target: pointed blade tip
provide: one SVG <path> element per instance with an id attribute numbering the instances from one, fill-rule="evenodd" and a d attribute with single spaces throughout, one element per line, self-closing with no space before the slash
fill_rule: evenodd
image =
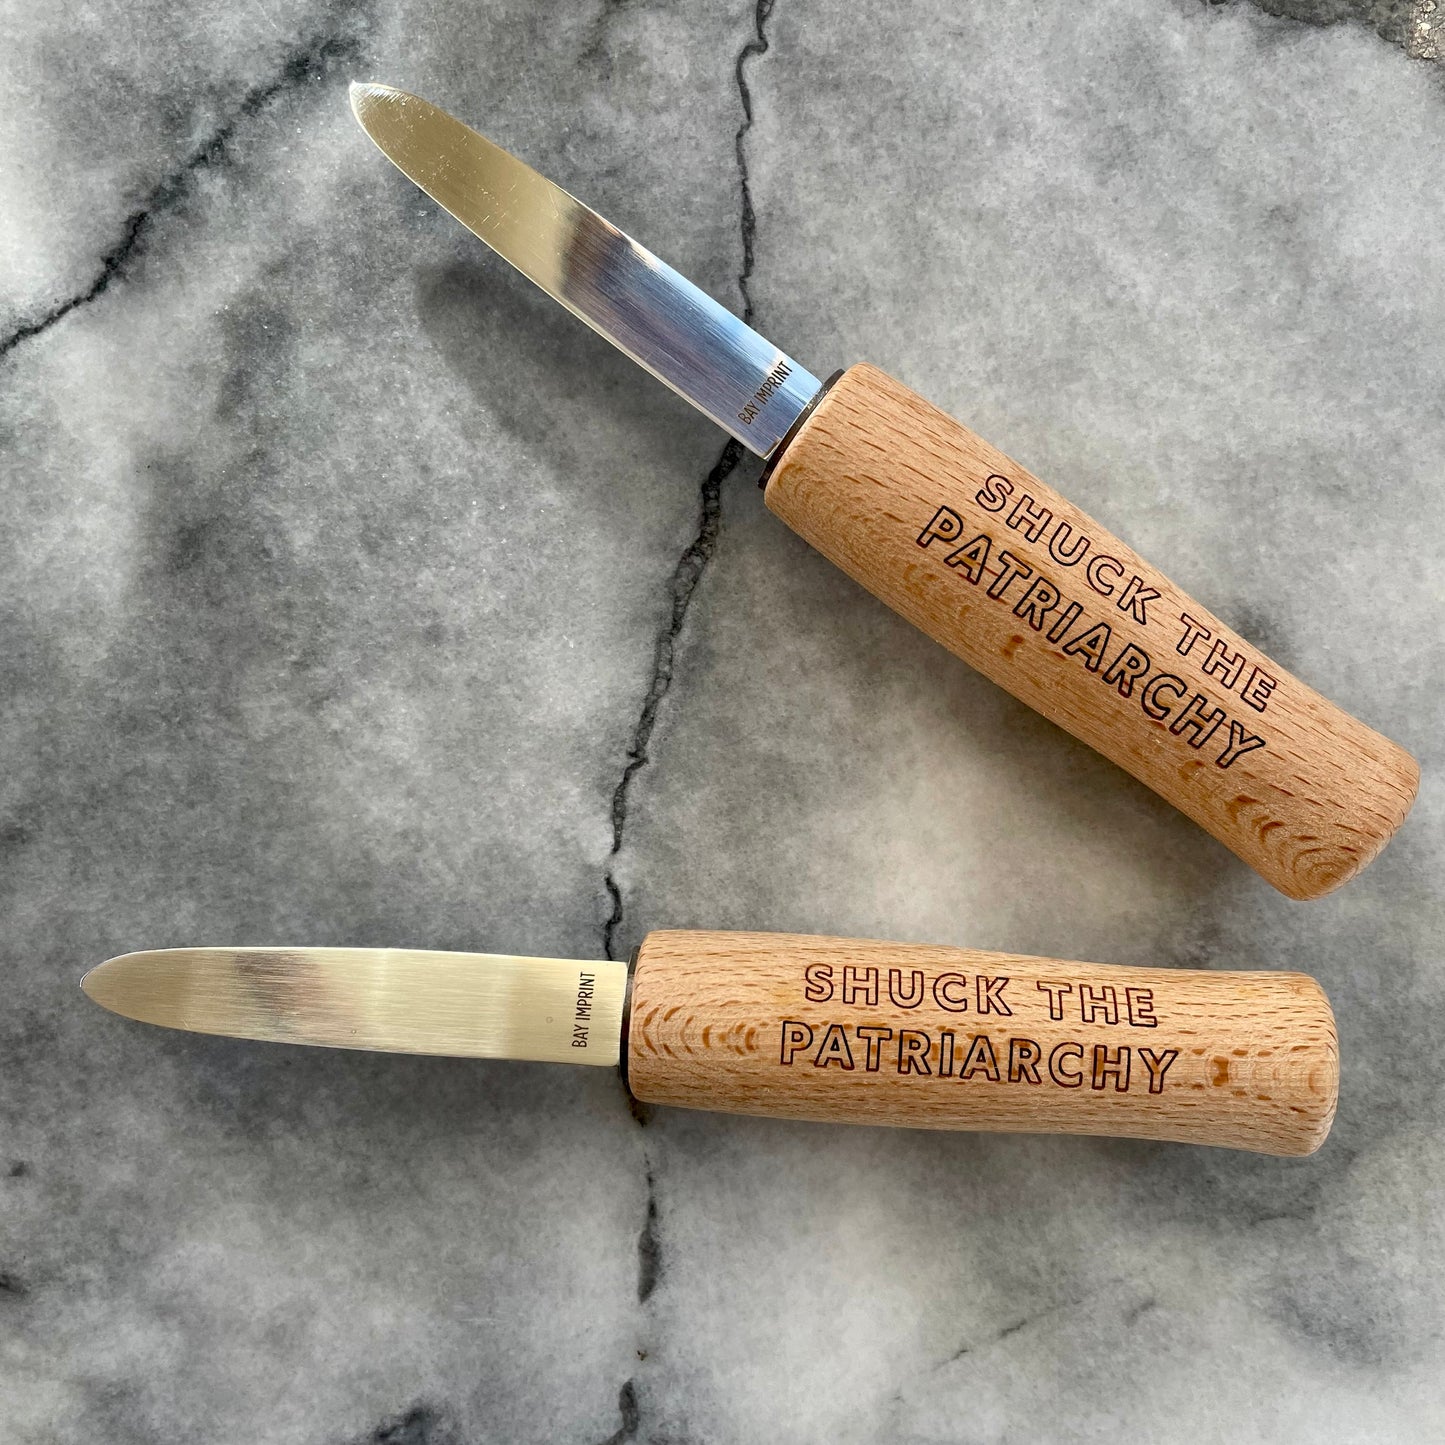
<path id="1" fill-rule="evenodd" d="M 113 1013 L 130 1016 L 120 1005 L 115 985 L 124 983 L 125 965 L 145 957 L 144 953 L 132 952 L 107 959 L 93 966 L 84 973 L 80 981 L 81 990 L 95 1003 Z"/>
<path id="2" fill-rule="evenodd" d="M 365 114 L 368 108 L 375 106 L 378 102 L 399 97 L 405 93 L 390 86 L 372 81 L 360 81 L 352 80 L 348 87 L 348 100 L 354 116 L 363 127 L 369 131 Z"/>
<path id="3" fill-rule="evenodd" d="M 79 982 L 82 990 L 87 996 L 97 1003 L 101 1002 L 98 991 L 103 988 L 104 980 L 103 975 L 110 965 L 118 961 L 115 957 L 94 965 L 87 969 L 83 974 Z"/>

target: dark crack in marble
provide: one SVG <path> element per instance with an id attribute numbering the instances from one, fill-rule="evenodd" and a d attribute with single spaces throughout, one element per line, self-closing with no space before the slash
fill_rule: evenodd
<path id="1" fill-rule="evenodd" d="M 120 223 L 118 242 L 101 257 L 93 280 L 84 290 L 62 300 L 34 319 L 22 322 L 0 340 L 0 361 L 24 342 L 38 336 L 80 308 L 94 302 L 125 277 L 156 219 L 178 207 L 190 190 L 195 174 L 221 165 L 238 128 L 284 94 L 335 77 L 340 66 L 354 67 L 360 59 L 369 6 L 349 3 L 321 31 L 300 41 L 284 55 L 272 75 L 247 91 L 231 114 L 185 155 L 175 168 L 159 179 L 135 209 Z"/>
<path id="2" fill-rule="evenodd" d="M 425 1404 L 416 1404 L 397 1416 L 384 1422 L 362 1437 L 356 1437 L 351 1445 L 467 1445 L 447 1411 Z"/>
<path id="3" fill-rule="evenodd" d="M 1437 0 L 1205 0 L 1211 5 L 1247 3 L 1272 16 L 1315 26 L 1329 26 L 1345 23 L 1357 24 L 1368 28 L 1415 59 L 1440 61 L 1442 57 L 1441 41 L 1445 36 L 1445 22 Z"/>
<path id="4" fill-rule="evenodd" d="M 623 1445 L 627 1442 L 637 1439 L 641 1425 L 641 1415 L 634 1380 L 628 1379 L 619 1390 L 617 1405 L 620 1422 L 618 1428 L 600 1445 Z"/>
<path id="5" fill-rule="evenodd" d="M 699 530 L 679 559 L 670 582 L 670 606 L 667 621 L 656 642 L 651 679 L 627 751 L 627 761 L 611 800 L 612 860 L 623 851 L 631 784 L 650 760 L 648 746 L 657 722 L 658 712 L 672 685 L 677 644 L 694 594 L 717 548 L 721 524 L 721 488 L 747 454 L 737 441 L 729 439 L 701 485 Z M 735 281 L 742 300 L 742 320 L 750 326 L 756 319 L 750 286 L 755 266 L 757 219 L 752 197 L 746 141 L 754 122 L 752 94 L 746 77 L 749 63 L 769 50 L 766 28 L 775 0 L 757 0 L 753 18 L 753 33 L 735 57 L 734 73 L 743 116 L 734 137 L 741 207 L 742 264 Z M 603 880 L 611 908 L 602 928 L 605 957 L 615 959 L 616 937 L 624 916 L 624 903 L 614 868 L 609 867 Z"/>

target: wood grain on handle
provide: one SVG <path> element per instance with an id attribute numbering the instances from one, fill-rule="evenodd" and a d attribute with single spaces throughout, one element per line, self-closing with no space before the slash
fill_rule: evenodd
<path id="1" fill-rule="evenodd" d="M 1281 669 L 1064 498 L 905 387 L 872 367 L 856 366 L 844 374 L 816 407 L 773 467 L 765 495 L 768 506 L 818 550 L 934 639 L 1163 795 L 1293 899 L 1315 898 L 1346 881 L 1372 860 L 1404 819 L 1418 789 L 1419 769 L 1410 755 Z"/>
<path id="2" fill-rule="evenodd" d="M 649 934 L 635 960 L 626 1056 L 629 1087 L 642 1101 L 732 1112 L 927 1128 L 1114 1135 L 1217 1145 L 1281 1155 L 1310 1154 L 1324 1141 L 1335 1113 L 1339 1054 L 1333 1016 L 1321 988 L 1308 976 L 1285 973 L 1209 973 L 1077 963 L 946 948 L 792 935 L 677 931 Z"/>

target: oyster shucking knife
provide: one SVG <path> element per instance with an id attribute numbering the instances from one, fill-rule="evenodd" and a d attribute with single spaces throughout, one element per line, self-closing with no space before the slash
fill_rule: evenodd
<path id="1" fill-rule="evenodd" d="M 1069 962 L 952 948 L 767 933 L 666 931 L 649 934 L 629 964 L 393 949 L 177 949 L 128 954 L 95 967 L 82 982 L 91 999 L 127 1017 L 180 1029 L 274 1041 L 402 1052 L 619 1066 L 633 1095 L 643 1102 L 751 1114 L 930 1128 L 1116 1135 L 1218 1145 L 1282 1155 L 1313 1153 L 1329 1132 L 1337 1097 L 1338 1049 L 1332 1012 L 1318 983 L 1298 973 L 1184 971 Z"/>
<path id="2" fill-rule="evenodd" d="M 1283 670 L 1058 493 L 883 372 L 860 364 L 823 383 L 622 232 L 506 152 L 422 99 L 386 86 L 352 84 L 351 106 L 374 143 L 417 185 L 517 269 L 768 462 L 764 478 L 766 505 L 844 571 L 940 643 L 1160 793 L 1292 898 L 1316 898 L 1349 879 L 1375 856 L 1402 821 L 1418 789 L 1418 767 L 1409 755 Z"/>

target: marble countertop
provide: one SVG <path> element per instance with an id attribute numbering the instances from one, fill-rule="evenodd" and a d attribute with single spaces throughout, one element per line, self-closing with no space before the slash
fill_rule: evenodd
<path id="1" fill-rule="evenodd" d="M 1442 1082 L 1441 536 L 1445 536 L 1445 37 L 1432 0 L 1209 5 L 1186 0 L 870 6 L 791 0 L 737 6 L 349 0 L 190 5 L 89 0 L 0 20 L 0 917 L 0 1417 L 16 1445 L 198 1441 L 221 1445 L 1074 1440 L 1419 1440 L 1445 1433 Z M 467 118 L 624 227 L 818 373 L 865 358 L 891 371 L 1062 489 L 1281 662 L 1417 754 L 1426 780 L 1411 820 L 1367 873 L 1323 902 L 1291 904 L 1155 796 L 912 631 L 776 522 L 717 431 L 503 266 L 380 160 L 346 107 L 351 78 L 398 83 Z M 919 940 L 1130 963 L 1307 970 L 1326 986 L 1342 1029 L 1343 1095 L 1333 1137 L 1304 1161 L 1144 1143 L 869 1130 L 659 1111 L 640 1124 L 608 1072 L 314 1051 L 160 1032 L 104 1015 L 75 986 L 86 966 L 125 949 L 204 942 L 393 945 L 622 958 L 655 926 L 749 927 Z"/>

